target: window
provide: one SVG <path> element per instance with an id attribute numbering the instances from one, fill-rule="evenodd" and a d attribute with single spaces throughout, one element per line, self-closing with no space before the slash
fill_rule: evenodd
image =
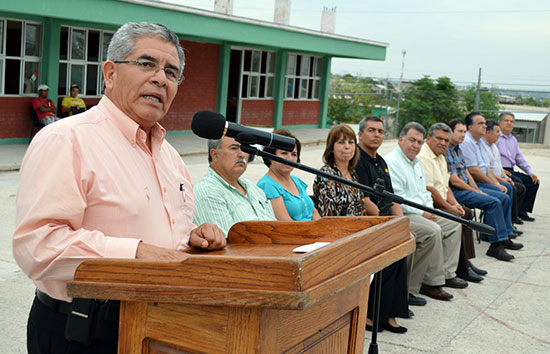
<path id="1" fill-rule="evenodd" d="M 80 86 L 80 91 L 83 96 L 100 96 L 103 92 L 103 78 L 101 72 L 101 65 L 106 59 L 108 45 L 112 37 L 113 33 L 90 29 L 84 29 L 62 26 L 61 31 L 60 56 L 59 75 L 58 95 L 65 96 L 69 95 L 70 87 L 73 83 Z"/>
<path id="2" fill-rule="evenodd" d="M 286 91 L 285 92 L 285 98 L 290 99 L 298 99 L 302 100 L 315 99 L 319 99 L 320 93 L 321 74 L 322 66 L 322 58 L 305 55 L 289 54 L 287 60 L 287 66 L 285 82 Z"/>
<path id="3" fill-rule="evenodd" d="M 242 55 L 242 75 L 241 98 L 273 98 L 273 92 L 276 58 L 276 54 L 273 52 L 254 50 L 243 50 Z"/>
<path id="4" fill-rule="evenodd" d="M 35 94 L 40 81 L 41 43 L 42 45 L 42 26 L 37 23 L 0 18 L 0 94 L 7 95 L 27 95 Z"/>

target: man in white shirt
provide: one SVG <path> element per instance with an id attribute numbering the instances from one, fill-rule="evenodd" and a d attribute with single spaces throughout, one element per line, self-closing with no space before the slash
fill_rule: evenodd
<path id="1" fill-rule="evenodd" d="M 460 224 L 406 205 L 402 205 L 403 212 L 410 220 L 411 229 L 417 236 L 417 250 L 409 267 L 409 292 L 416 296 L 416 292 L 440 300 L 452 300 L 453 295 L 443 290 L 442 286 L 457 288 L 465 288 L 469 283 L 457 277 L 455 271 L 457 267 L 462 229 Z M 399 144 L 385 159 L 388 165 L 395 193 L 409 200 L 428 207 L 433 208 L 433 201 L 430 193 L 426 188 L 425 176 L 416 156 L 420 152 L 425 136 L 425 129 L 419 124 L 415 122 L 410 122 L 402 129 L 399 139 Z M 435 238 L 435 250 L 430 256 L 422 254 L 423 242 Z"/>

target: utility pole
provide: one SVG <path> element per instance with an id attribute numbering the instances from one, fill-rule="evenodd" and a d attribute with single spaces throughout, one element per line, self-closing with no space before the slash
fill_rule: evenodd
<path id="1" fill-rule="evenodd" d="M 404 69 L 405 61 L 406 50 L 402 50 L 402 65 L 400 78 L 397 89 L 398 93 L 397 107 L 396 111 L 395 124 L 394 131 L 396 139 L 399 133 L 398 130 L 397 132 L 399 125 L 399 111 L 400 103 L 402 96 L 402 89 L 401 89 L 403 78 Z"/>
<path id="2" fill-rule="evenodd" d="M 482 69 L 480 67 L 479 69 L 478 80 L 476 88 L 475 99 L 474 110 L 475 112 L 479 112 L 480 96 L 480 89 L 481 77 L 481 73 Z"/>

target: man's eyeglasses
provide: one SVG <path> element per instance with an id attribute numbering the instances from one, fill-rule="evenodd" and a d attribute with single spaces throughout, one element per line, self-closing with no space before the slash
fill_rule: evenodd
<path id="1" fill-rule="evenodd" d="M 158 73 L 160 69 L 165 72 L 167 79 L 179 85 L 184 79 L 183 75 L 180 76 L 179 72 L 176 68 L 170 67 L 160 67 L 159 64 L 153 61 L 145 59 L 139 59 L 137 60 L 127 60 L 113 61 L 114 63 L 119 64 L 123 64 L 127 63 L 136 64 L 143 72 L 152 73 Z"/>

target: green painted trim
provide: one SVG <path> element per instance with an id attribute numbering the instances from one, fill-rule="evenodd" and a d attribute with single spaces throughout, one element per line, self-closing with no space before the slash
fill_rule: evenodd
<path id="1" fill-rule="evenodd" d="M 193 131 L 191 130 L 174 130 L 172 131 L 168 131 L 166 132 L 166 136 L 183 135 L 192 135 L 193 133 Z"/>
<path id="2" fill-rule="evenodd" d="M 288 129 L 305 129 L 318 128 L 318 125 L 312 124 L 302 124 L 300 125 L 289 125 L 281 126 L 281 128 Z"/>
<path id="3" fill-rule="evenodd" d="M 223 43 L 219 48 L 219 54 L 218 73 L 216 108 L 217 112 L 225 116 L 227 109 L 227 100 L 229 79 L 230 61 L 231 47 L 228 43 Z"/>
<path id="4" fill-rule="evenodd" d="M 320 55 L 329 55 L 334 57 L 384 60 L 386 55 L 386 45 L 381 43 L 364 43 L 342 37 L 332 37 L 324 35 L 320 32 L 316 33 L 309 33 L 294 31 L 284 27 L 274 27 L 258 23 L 250 23 L 235 21 L 230 18 L 206 16 L 198 13 L 184 12 L 122 1 L 104 0 L 51 0 L 45 1 L 25 0 L 3 1 L 0 7 L 0 13 L 7 12 L 24 15 L 55 19 L 59 23 L 86 23 L 86 27 L 99 28 L 113 28 L 130 21 L 149 21 L 163 24 L 180 34 L 194 38 L 201 42 L 215 40 L 246 46 L 250 45 L 280 48 L 301 53 L 310 53 Z"/>
<path id="5" fill-rule="evenodd" d="M 318 128 L 325 128 L 326 124 L 328 109 L 328 98 L 330 87 L 330 80 L 331 60 L 332 58 L 328 56 L 324 56 L 322 61 L 323 63 L 321 84 L 320 91 L 320 100 L 319 121 Z"/>
<path id="6" fill-rule="evenodd" d="M 274 79 L 274 89 L 273 94 L 274 100 L 273 123 L 274 129 L 278 129 L 282 127 L 284 106 L 285 85 L 285 81 L 287 61 L 287 52 L 284 50 L 278 50 L 276 57 L 276 69 Z"/>
<path id="7" fill-rule="evenodd" d="M 48 96 L 53 102 L 57 102 L 58 96 L 59 67 L 60 37 L 60 24 L 54 19 L 49 18 L 44 21 L 44 27 L 43 25 L 44 35 L 42 59 L 42 75 L 41 82 L 38 84 L 46 83 L 50 88 Z"/>
<path id="8" fill-rule="evenodd" d="M 23 144 L 28 145 L 29 138 L 2 138 L 4 139 L 0 139 L 0 145 L 8 145 Z"/>

